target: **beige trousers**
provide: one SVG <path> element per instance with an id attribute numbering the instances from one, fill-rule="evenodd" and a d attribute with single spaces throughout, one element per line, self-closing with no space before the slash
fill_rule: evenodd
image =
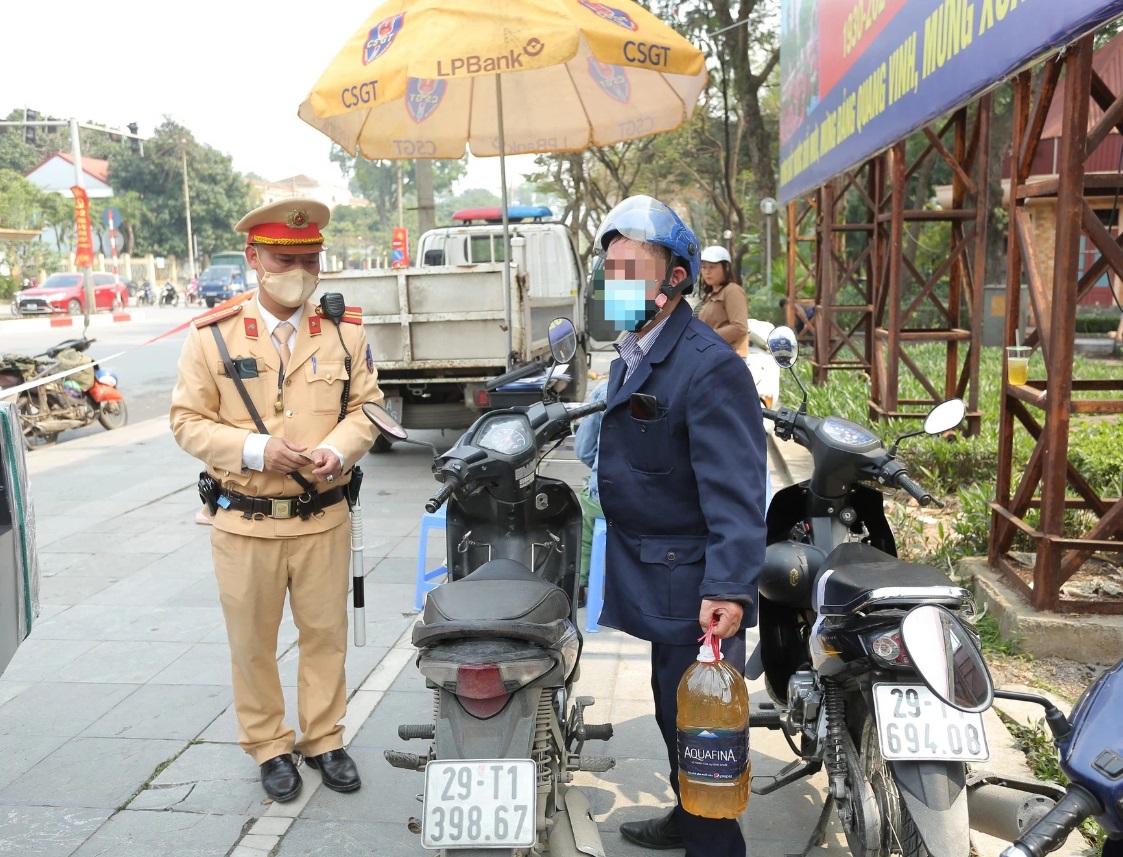
<path id="1" fill-rule="evenodd" d="M 341 721 L 346 711 L 345 660 L 347 645 L 350 530 L 346 523 L 327 531 L 288 539 L 248 537 L 212 529 L 212 554 L 231 652 L 233 696 L 239 727 L 239 744 L 259 764 L 295 749 L 295 731 L 284 721 L 285 707 L 277 664 L 277 640 L 286 593 L 289 597 L 298 635 L 298 715 L 301 734 L 300 751 L 308 756 L 343 747 Z"/>

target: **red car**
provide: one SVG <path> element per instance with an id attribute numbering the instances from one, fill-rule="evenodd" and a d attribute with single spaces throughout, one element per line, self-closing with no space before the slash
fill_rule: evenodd
<path id="1" fill-rule="evenodd" d="M 13 312 L 17 315 L 64 313 L 71 315 L 82 315 L 85 310 L 85 296 L 83 275 L 79 273 L 58 273 L 50 276 L 41 286 L 16 292 L 13 301 Z M 117 275 L 106 273 L 93 273 L 95 304 L 95 310 L 113 310 L 127 305 L 129 296 L 126 281 Z"/>

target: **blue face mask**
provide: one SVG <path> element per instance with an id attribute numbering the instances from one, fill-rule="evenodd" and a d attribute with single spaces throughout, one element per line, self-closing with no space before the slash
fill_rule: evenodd
<path id="1" fill-rule="evenodd" d="M 648 282 L 644 280 L 605 279 L 603 294 L 597 294 L 597 298 L 602 296 L 605 303 L 605 317 L 614 323 L 617 331 L 634 331 L 658 312 L 655 302 L 647 299 Z"/>

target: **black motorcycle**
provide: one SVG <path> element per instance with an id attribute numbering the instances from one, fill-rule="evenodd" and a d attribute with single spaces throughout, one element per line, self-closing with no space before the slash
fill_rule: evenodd
<path id="1" fill-rule="evenodd" d="M 146 281 L 141 286 L 137 294 L 137 301 L 138 305 L 142 305 L 151 306 L 155 305 L 156 299 L 153 287 L 150 283 Z"/>
<path id="2" fill-rule="evenodd" d="M 160 301 L 160 306 L 177 306 L 179 302 L 179 294 L 172 283 L 168 282 L 161 290 Z"/>
<path id="3" fill-rule="evenodd" d="M 544 450 L 569 436 L 571 422 L 605 407 L 603 402 L 585 405 L 541 401 L 528 407 L 494 410 L 480 417 L 449 451 L 436 456 L 432 472 L 443 485 L 425 507 L 432 514 L 447 502 L 448 581 L 428 594 L 421 623 L 414 627 L 413 642 L 419 650 L 418 667 L 435 693 L 432 722 L 398 726 L 402 739 L 430 739 L 429 751 L 422 755 L 386 750 L 386 759 L 395 767 L 425 772 L 423 820 L 410 828 L 422 834 L 422 845 L 447 855 L 501 854 L 605 852 L 587 799 L 571 782 L 574 770 L 605 771 L 615 763 L 611 758 L 582 755 L 585 740 L 611 738 L 611 724 L 585 724 L 583 711 L 594 699 L 574 696 L 581 640 L 576 621 L 577 570 L 581 540 L 581 507 L 568 484 L 536 474 Z M 577 337 L 569 320 L 558 320 L 550 328 L 551 347 L 559 363 L 572 359 Z M 399 424 L 381 407 L 367 403 L 363 411 L 384 433 L 396 440 L 410 440 Z"/>
<path id="4" fill-rule="evenodd" d="M 783 488 L 772 500 L 766 517 L 768 546 L 759 584 L 759 643 L 749 660 L 748 677 L 763 676 L 774 703 L 752 711 L 751 725 L 782 729 L 799 758 L 774 777 L 754 777 L 753 792 L 766 794 L 827 767 L 829 781 L 828 809 L 833 802 L 854 857 L 884 857 L 889 854 L 968 857 L 967 763 L 989 758 L 981 712 L 990 706 L 993 686 L 978 650 L 970 593 L 934 568 L 900 560 L 883 508 L 883 490 L 903 489 L 923 506 L 938 502 L 909 476 L 906 465 L 867 428 L 836 416 L 818 417 L 806 413 L 806 390 L 800 408 L 763 409 L 779 440 L 793 440 L 811 452 L 814 468 L 809 480 Z M 963 705 L 945 705 L 920 679 L 917 660 L 902 646 L 901 623 L 911 610 L 922 605 L 941 607 L 963 657 L 971 656 L 978 682 Z M 926 418 L 922 433 L 939 434 L 955 428 L 965 416 L 965 405 L 958 399 L 939 404 Z M 776 328 L 769 338 L 769 348 L 780 367 L 791 369 L 797 358 L 796 336 L 789 328 Z"/>

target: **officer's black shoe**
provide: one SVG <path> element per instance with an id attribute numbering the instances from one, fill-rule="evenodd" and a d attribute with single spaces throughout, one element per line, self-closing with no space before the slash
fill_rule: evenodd
<path id="1" fill-rule="evenodd" d="M 312 768 L 320 771 L 324 785 L 333 790 L 346 793 L 359 789 L 361 785 L 361 780 L 354 762 L 345 749 L 335 749 L 318 755 L 305 757 L 305 762 Z"/>
<path id="2" fill-rule="evenodd" d="M 578 606 L 579 608 L 587 606 L 587 585 L 580 585 L 578 593 Z"/>
<path id="3" fill-rule="evenodd" d="M 662 850 L 684 848 L 683 841 L 673 809 L 664 815 L 643 821 L 621 823 L 620 830 L 623 837 L 629 841 L 646 848 Z"/>
<path id="4" fill-rule="evenodd" d="M 290 754 L 285 754 L 271 759 L 260 765 L 262 785 L 268 796 L 276 802 L 284 802 L 294 799 L 300 792 L 302 788 L 302 780 Z"/>

